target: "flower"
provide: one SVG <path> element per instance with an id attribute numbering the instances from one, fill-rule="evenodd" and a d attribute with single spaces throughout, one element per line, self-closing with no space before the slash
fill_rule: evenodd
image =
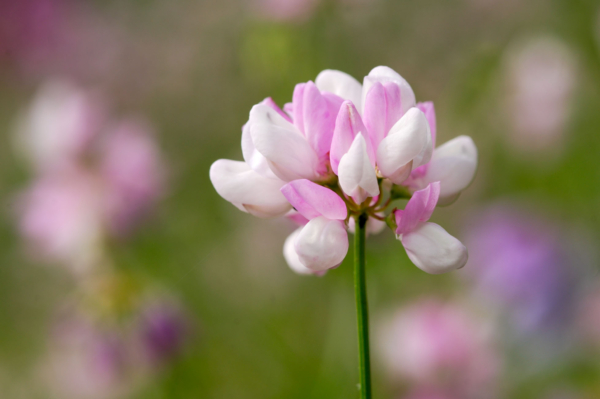
<path id="1" fill-rule="evenodd" d="M 427 223 L 436 205 L 440 192 L 440 182 L 430 183 L 425 189 L 415 192 L 407 204 L 404 210 L 395 210 L 396 234 L 403 244 L 410 259 L 416 266 L 431 274 L 438 274 L 461 268 L 466 264 L 468 256 L 466 247 L 437 224 Z"/>
<path id="2" fill-rule="evenodd" d="M 344 201 L 331 190 L 304 179 L 287 183 L 281 190 L 283 194 L 290 203 L 303 216 L 310 221 L 293 234 L 293 248 L 298 261 L 307 268 L 315 272 L 322 272 L 338 266 L 344 259 L 348 250 L 348 239 L 344 222 L 347 216 L 347 210 Z M 290 244 L 288 244 L 288 258 L 294 259 L 295 268 L 302 270 L 297 264 L 296 259 L 290 249 Z"/>
<path id="3" fill-rule="evenodd" d="M 573 259 L 566 258 L 566 242 L 559 232 L 559 227 L 541 217 L 519 208 L 502 204 L 488 207 L 471 220 L 465 239 L 471 251 L 467 276 L 473 284 L 476 294 L 507 311 L 513 325 L 519 333 L 532 333 L 536 341 L 540 342 L 540 335 L 554 332 L 568 326 L 574 300 L 576 284 Z"/>
<path id="4" fill-rule="evenodd" d="M 470 184 L 474 177 L 477 166 L 477 148 L 470 137 L 462 135 L 455 138 L 434 149 L 430 162 L 413 170 L 405 184 L 415 190 L 422 189 L 430 183 L 437 181 L 442 182 L 438 205 L 447 205 L 455 201 L 463 190 Z M 432 144 L 435 148 L 436 140 L 436 119 L 434 106 L 432 102 L 418 103 L 417 107 L 423 111 L 431 128 Z"/>
<path id="5" fill-rule="evenodd" d="M 16 144 L 23 155 L 36 170 L 45 171 L 71 165 L 88 150 L 93 140 L 99 134 L 103 120 L 103 108 L 91 94 L 78 88 L 68 81 L 58 80 L 51 80 L 41 87 L 28 109 L 19 116 L 16 132 Z"/>
<path id="6" fill-rule="evenodd" d="M 188 321 L 181 309 L 172 303 L 160 302 L 149 304 L 143 309 L 140 322 L 137 328 L 139 336 L 138 340 L 141 342 L 143 351 L 147 359 L 154 364 L 162 365 L 171 360 L 181 352 L 189 332 Z"/>
<path id="7" fill-rule="evenodd" d="M 48 261 L 64 264 L 76 273 L 86 272 L 98 261 L 101 242 L 103 221 L 102 222 L 99 186 L 93 176 L 75 169 L 71 169 L 60 174 L 43 176 L 35 180 L 31 186 L 20 195 L 18 208 L 19 212 L 19 229 L 21 234 L 27 241 L 36 257 L 41 257 Z"/>
<path id="8" fill-rule="evenodd" d="M 432 103 L 416 103 L 414 92 L 405 79 L 388 67 L 381 66 L 373 69 L 361 84 L 354 78 L 340 71 L 328 70 L 320 72 L 315 81 L 296 85 L 291 103 L 287 103 L 282 109 L 269 98 L 254 106 L 242 131 L 242 150 L 244 162 L 220 159 L 211 166 L 209 174 L 217 193 L 243 211 L 261 217 L 274 217 L 286 215 L 302 226 L 289 236 L 284 245 L 284 257 L 292 269 L 301 274 L 321 274 L 341 263 L 348 250 L 347 230 L 355 231 L 355 217 L 366 213 L 368 233 L 375 233 L 385 227 L 385 212 L 393 200 L 412 197 L 405 211 L 394 211 L 387 220 L 393 228 L 405 247 L 410 259 L 423 270 L 430 273 L 441 273 L 462 267 L 467 259 L 466 248 L 440 226 L 427 222 L 439 200 L 446 204 L 453 201 L 472 180 L 477 164 L 477 151 L 470 137 L 462 136 L 432 151 L 435 140 L 435 114 Z"/>
<path id="9" fill-rule="evenodd" d="M 382 327 L 380 335 L 380 353 L 389 373 L 392 378 L 404 380 L 417 389 L 433 392 L 440 390 L 447 393 L 454 393 L 450 397 L 471 398 L 479 398 L 483 392 L 489 392 L 497 379 L 499 368 L 499 360 L 487 331 L 487 326 L 458 304 L 448 303 L 432 298 L 426 298 L 413 303 L 401 309 L 387 322 Z"/>
<path id="10" fill-rule="evenodd" d="M 512 134 L 508 136 L 516 148 L 526 151 L 535 151 L 560 148 L 565 138 L 565 126 L 571 114 L 573 93 L 577 82 L 577 67 L 576 58 L 568 46 L 558 39 L 550 37 L 540 37 L 517 43 L 509 48 L 506 57 L 506 69 L 508 92 L 506 98 L 506 112 L 512 125 Z"/>
<path id="11" fill-rule="evenodd" d="M 102 108 L 90 93 L 64 81 L 51 81 L 42 87 L 29 109 L 20 116 L 15 133 L 15 139 L 22 153 L 29 162 L 35 174 L 33 183 L 23 191 L 17 208 L 21 233 L 35 253 L 53 262 L 59 262 L 77 272 L 89 271 L 91 265 L 98 261 L 104 239 L 109 235 L 121 236 L 130 231 L 160 197 L 164 189 L 164 165 L 149 123 L 139 118 L 129 118 L 110 123 Z"/>
<path id="12" fill-rule="evenodd" d="M 64 398 L 109 399 L 126 397 L 134 387 L 135 381 L 127 376 L 128 360 L 127 343 L 124 336 L 117 330 L 106 326 L 102 327 L 88 317 L 81 313 L 60 321 L 50 337 L 48 345 L 48 352 L 41 364 L 42 377 L 52 393 L 58 397 Z"/>

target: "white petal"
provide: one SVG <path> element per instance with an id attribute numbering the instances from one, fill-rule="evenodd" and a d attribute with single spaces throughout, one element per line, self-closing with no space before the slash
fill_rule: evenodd
<path id="1" fill-rule="evenodd" d="M 449 234 L 439 225 L 432 223 L 421 223 L 414 231 L 402 235 L 401 240 L 411 261 L 418 267 L 424 271 L 431 274 L 441 274 L 461 268 L 466 264 L 468 257 L 467 249 L 459 240 Z"/>
<path id="2" fill-rule="evenodd" d="M 416 100 L 414 92 L 408 82 L 400 75 L 391 68 L 384 66 L 378 66 L 371 70 L 368 76 L 366 76 L 363 83 L 362 98 L 362 104 L 364 104 L 364 100 L 369 90 L 374 82 L 378 82 L 382 83 L 389 82 L 394 82 L 400 87 L 402 112 L 403 114 L 416 105 Z"/>
<path id="3" fill-rule="evenodd" d="M 421 150 L 421 152 L 413 159 L 413 163 L 412 167 L 413 169 L 426 164 L 430 162 L 433 152 L 433 142 L 431 136 L 431 131 L 428 122 L 427 127 L 427 142 Z"/>
<path id="4" fill-rule="evenodd" d="M 313 180 L 317 177 L 318 157 L 306 139 L 298 129 L 286 120 L 273 109 L 263 104 L 258 104 L 251 109 L 249 122 L 252 141 L 255 147 L 267 160 L 270 168 L 276 176 L 283 180 L 288 181 L 304 178 Z"/>
<path id="5" fill-rule="evenodd" d="M 269 178 L 259 174 L 253 170 L 244 162 L 221 159 L 213 163 L 209 172 L 211 181 L 218 194 L 241 210 L 262 217 L 270 217 L 281 216 L 292 208 L 279 189 L 286 183 L 276 178 Z"/>
<path id="6" fill-rule="evenodd" d="M 250 131 L 250 124 L 246 123 L 242 129 L 242 140 L 241 142 L 244 161 L 254 170 L 258 173 L 267 177 L 275 178 L 276 177 L 269 167 L 267 159 L 257 150 L 253 143 Z"/>
<path id="7" fill-rule="evenodd" d="M 416 108 L 411 108 L 392 128 L 387 137 L 382 140 L 377 150 L 377 164 L 382 175 L 397 184 L 403 183 L 399 176 L 406 178 L 406 173 L 401 173 L 401 169 L 414 159 L 427 151 L 427 147 L 431 145 L 431 141 L 429 127 L 425 116 L 423 112 Z"/>
<path id="8" fill-rule="evenodd" d="M 358 133 L 348 151 L 340 160 L 338 168 L 339 183 L 343 191 L 354 199 L 359 204 L 363 202 L 368 197 L 373 197 L 379 194 L 379 188 L 375 169 L 368 155 L 366 142 L 362 134 Z"/>
<path id="9" fill-rule="evenodd" d="M 435 149 L 431 161 L 428 165 L 423 184 L 426 185 L 437 180 L 441 182 L 440 201 L 441 204 L 447 204 L 471 183 L 475 174 L 477 166 L 477 149 L 471 138 L 467 136 L 459 136 L 447 142 L 441 146 Z"/>
<path id="10" fill-rule="evenodd" d="M 323 70 L 317 77 L 315 81 L 317 88 L 321 91 L 329 92 L 337 95 L 345 100 L 350 100 L 359 111 L 361 107 L 362 85 L 353 77 L 343 72 L 335 70 Z"/>
<path id="11" fill-rule="evenodd" d="M 343 222 L 338 220 L 330 220 L 323 217 L 317 217 L 304 226 L 295 240 L 295 249 L 301 262 L 308 268 L 314 271 L 324 271 L 337 266 L 342 262 L 346 255 L 348 250 L 348 239 L 346 230 Z"/>
<path id="12" fill-rule="evenodd" d="M 320 275 L 324 272 L 316 272 L 312 270 L 307 268 L 300 260 L 296 252 L 295 245 L 295 241 L 303 228 L 299 228 L 289 235 L 284 244 L 283 252 L 285 260 L 290 268 L 295 272 L 302 275 Z"/>

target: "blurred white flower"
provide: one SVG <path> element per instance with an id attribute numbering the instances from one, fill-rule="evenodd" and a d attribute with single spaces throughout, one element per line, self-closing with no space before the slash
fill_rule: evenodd
<path id="1" fill-rule="evenodd" d="M 99 131 L 102 118 L 102 109 L 90 94 L 78 88 L 69 82 L 61 80 L 51 80 L 40 89 L 29 108 L 18 119 L 15 135 L 16 144 L 19 150 L 38 171 L 46 171 L 71 164 L 84 153 L 94 137 Z"/>

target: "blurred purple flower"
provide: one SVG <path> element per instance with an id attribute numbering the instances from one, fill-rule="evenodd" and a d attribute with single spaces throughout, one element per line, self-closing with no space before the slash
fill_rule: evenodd
<path id="1" fill-rule="evenodd" d="M 572 267 L 566 258 L 564 244 L 559 233 L 558 227 L 525 211 L 506 206 L 498 205 L 485 210 L 469 224 L 466 242 L 470 249 L 470 258 L 464 272 L 472 279 L 477 294 L 508 310 L 514 324 L 521 333 L 528 333 L 545 330 L 549 333 L 548 327 L 558 327 L 565 324 L 572 308 L 575 281 L 571 271 Z"/>
<path id="2" fill-rule="evenodd" d="M 499 360 L 491 345 L 486 326 L 458 305 L 444 303 L 434 299 L 424 299 L 401 309 L 382 330 L 380 342 L 381 354 L 392 377 L 407 379 L 411 385 L 421 389 L 425 387 L 451 393 L 461 398 L 479 398 L 483 392 L 492 392 L 497 378 Z"/>
<path id="3" fill-rule="evenodd" d="M 145 355 L 153 365 L 163 365 L 181 353 L 186 340 L 189 334 L 189 326 L 188 319 L 184 314 L 180 307 L 170 303 L 164 303 L 158 302 L 150 305 L 143 311 L 141 321 L 138 327 L 141 341 Z"/>
<path id="4" fill-rule="evenodd" d="M 524 150 L 534 151 L 558 147 L 564 138 L 565 125 L 570 115 L 572 96 L 576 82 L 576 61 L 570 49 L 562 42 L 553 38 L 538 38 L 521 43 L 509 49 L 506 58 L 509 91 L 507 99 L 507 113 L 510 117 L 513 125 L 513 134 L 508 136 L 516 146 Z"/>

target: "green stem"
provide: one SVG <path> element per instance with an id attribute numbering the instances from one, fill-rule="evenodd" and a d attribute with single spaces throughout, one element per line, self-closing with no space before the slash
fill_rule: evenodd
<path id="1" fill-rule="evenodd" d="M 366 287 L 365 256 L 366 226 L 368 215 L 364 213 L 355 217 L 355 268 L 354 272 L 355 290 L 355 295 L 357 311 L 358 342 L 359 346 L 360 399 L 371 399 L 371 383 L 370 360 L 369 337 L 368 309 Z"/>

